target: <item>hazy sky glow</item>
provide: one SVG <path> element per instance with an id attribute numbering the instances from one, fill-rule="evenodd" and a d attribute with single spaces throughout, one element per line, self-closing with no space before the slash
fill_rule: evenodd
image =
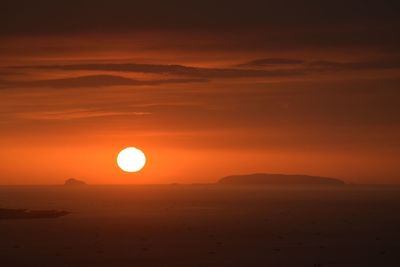
<path id="1" fill-rule="evenodd" d="M 0 159 L 1 184 L 34 184 L 59 183 L 71 176 L 92 183 L 132 183 L 209 182 L 227 174 L 254 172 L 304 173 L 343 178 L 350 182 L 400 183 L 400 91 L 400 66 L 399 5 L 397 1 L 353 1 L 325 3 L 311 1 L 306 5 L 299 5 L 297 1 L 247 1 L 240 4 L 206 1 L 197 4 L 175 1 L 142 4 L 131 1 L 66 1 L 62 4 L 52 1 L 6 1 L 0 12 Z M 147 165 L 141 172 L 133 174 L 123 173 L 114 162 L 118 152 L 126 146 L 136 146 L 146 153 Z"/>

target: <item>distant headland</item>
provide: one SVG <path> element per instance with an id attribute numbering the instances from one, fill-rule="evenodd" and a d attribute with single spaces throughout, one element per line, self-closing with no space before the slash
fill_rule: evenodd
<path id="1" fill-rule="evenodd" d="M 326 177 L 303 175 L 297 175 L 277 174 L 255 173 L 256 174 L 235 175 L 227 176 L 220 179 L 216 184 L 227 185 L 250 185 L 291 186 L 338 186 L 345 185 L 345 182 L 339 179 Z"/>

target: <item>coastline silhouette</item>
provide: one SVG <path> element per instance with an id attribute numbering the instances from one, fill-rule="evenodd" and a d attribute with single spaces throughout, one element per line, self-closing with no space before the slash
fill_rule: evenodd
<path id="1" fill-rule="evenodd" d="M 58 218 L 70 214 L 70 212 L 63 210 L 39 210 L 17 209 L 12 209 L 0 208 L 0 220 L 9 219 L 32 219 L 53 218 Z"/>
<path id="2" fill-rule="evenodd" d="M 339 179 L 335 178 L 315 176 L 305 175 L 299 175 L 277 174 L 255 173 L 256 174 L 233 175 L 227 176 L 220 179 L 216 184 L 227 185 L 249 185 L 282 186 L 341 186 L 345 185 L 345 182 Z"/>

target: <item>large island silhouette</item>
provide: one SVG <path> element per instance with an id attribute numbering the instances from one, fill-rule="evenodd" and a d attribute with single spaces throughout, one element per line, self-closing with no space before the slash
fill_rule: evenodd
<path id="1" fill-rule="evenodd" d="M 233 175 L 224 177 L 219 180 L 216 184 L 227 185 L 250 185 L 291 186 L 340 186 L 345 184 L 342 180 L 335 178 L 315 176 L 305 175 L 299 175 L 277 174 L 258 173 L 254 173 L 255 174 Z"/>

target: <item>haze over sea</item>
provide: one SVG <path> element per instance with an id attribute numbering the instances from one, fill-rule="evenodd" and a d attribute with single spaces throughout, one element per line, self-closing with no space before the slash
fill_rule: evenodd
<path id="1" fill-rule="evenodd" d="M 400 204 L 400 187 L 349 186 L 340 188 L 276 188 L 244 186 L 190 185 L 112 185 L 75 187 L 55 186 L 0 186 L 0 208 L 61 209 L 72 211 L 70 215 L 55 219 L 19 220 L 0 220 L 0 259 L 1 266 L 223 266 L 398 266 L 400 249 L 399 215 L 396 211 Z M 27 259 L 34 259 L 34 265 Z"/>

